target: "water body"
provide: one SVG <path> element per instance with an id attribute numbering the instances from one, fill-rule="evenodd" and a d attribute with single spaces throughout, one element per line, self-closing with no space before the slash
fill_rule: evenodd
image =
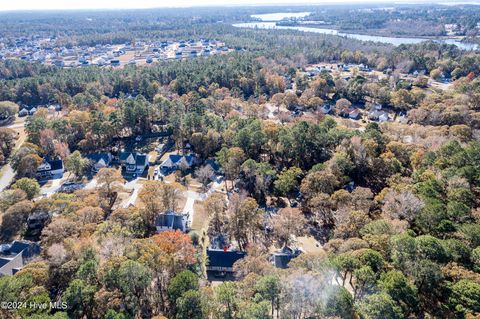
<path id="1" fill-rule="evenodd" d="M 285 13 L 279 12 L 281 13 L 260 14 L 251 15 L 252 18 L 259 19 L 262 21 L 280 21 L 287 18 L 302 18 L 307 16 L 311 14 L 311 12 L 283 12 Z"/>
<path id="2" fill-rule="evenodd" d="M 275 29 L 294 30 L 306 32 L 335 35 L 365 41 L 370 41 L 391 44 L 397 46 L 403 44 L 417 44 L 425 41 L 432 40 L 437 42 L 455 45 L 461 49 L 466 50 L 478 50 L 478 44 L 463 43 L 454 39 L 446 39 L 424 38 L 402 37 L 395 37 L 379 36 L 349 33 L 345 33 L 334 29 L 297 26 L 277 26 L 275 21 L 279 21 L 285 18 L 292 18 L 292 15 L 304 14 L 304 17 L 310 13 L 305 12 L 303 13 L 282 13 L 259 15 L 253 15 L 251 16 L 262 20 L 262 22 L 252 22 L 233 24 L 233 27 L 266 29 Z M 281 18 L 278 20 L 267 20 L 273 18 Z"/>

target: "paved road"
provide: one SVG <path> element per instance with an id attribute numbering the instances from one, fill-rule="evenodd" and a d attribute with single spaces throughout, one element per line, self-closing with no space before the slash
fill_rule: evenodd
<path id="1" fill-rule="evenodd" d="M 134 205 L 138 196 L 140 190 L 143 186 L 144 185 L 138 183 L 139 179 L 138 178 L 126 183 L 124 186 L 125 189 L 129 189 L 134 191 L 132 193 L 128 198 L 128 199 L 123 201 L 120 206 L 123 208 L 127 208 L 131 205 Z"/>

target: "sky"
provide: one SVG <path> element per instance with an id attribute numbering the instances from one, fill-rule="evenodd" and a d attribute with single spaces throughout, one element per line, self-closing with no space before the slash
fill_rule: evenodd
<path id="1" fill-rule="evenodd" d="M 62 10 L 66 9 L 70 10 L 75 9 L 110 9 L 143 8 L 170 7 L 210 6 L 239 5 L 252 5 L 275 4 L 311 4 L 334 3 L 359 3 L 366 2 L 370 3 L 377 2 L 394 2 L 390 0 L 347 0 L 343 1 L 333 0 L 131 0 L 127 1 L 123 0 L 0 0 L 0 11 L 15 10 Z"/>

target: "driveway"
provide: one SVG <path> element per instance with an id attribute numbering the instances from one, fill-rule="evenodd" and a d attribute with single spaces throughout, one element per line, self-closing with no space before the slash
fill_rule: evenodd
<path id="1" fill-rule="evenodd" d="M 15 177 L 15 173 L 9 164 L 5 164 L 0 170 L 0 192 L 7 188 L 11 183 Z M 19 133 L 19 137 L 15 144 L 15 150 L 19 148 L 22 145 L 26 138 L 26 135 L 24 129 L 24 120 L 20 120 L 22 121 L 7 126 L 7 128 L 13 129 Z"/>
<path id="2" fill-rule="evenodd" d="M 133 190 L 131 194 L 127 199 L 122 202 L 120 206 L 123 208 L 126 208 L 130 206 L 130 205 L 134 205 L 138 197 L 139 192 L 143 185 L 138 183 L 139 179 L 138 178 L 128 182 L 123 187 L 128 190 Z"/>
<path id="3" fill-rule="evenodd" d="M 43 197 L 49 197 L 56 193 L 61 187 L 61 185 L 63 180 L 63 176 L 52 180 L 50 186 L 41 188 L 40 193 Z"/>
<path id="4" fill-rule="evenodd" d="M 7 188 L 11 183 L 14 178 L 15 174 L 15 173 L 12 168 L 9 164 L 7 164 L 1 168 L 0 171 L 0 192 Z"/>

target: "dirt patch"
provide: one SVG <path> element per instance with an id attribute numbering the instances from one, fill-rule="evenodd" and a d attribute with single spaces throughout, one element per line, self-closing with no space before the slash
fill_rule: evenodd
<path id="1" fill-rule="evenodd" d="M 196 200 L 194 203 L 194 207 L 193 207 L 195 214 L 194 212 L 192 224 L 191 226 L 192 230 L 196 231 L 199 233 L 208 226 L 208 215 L 203 203 L 200 201 Z"/>

